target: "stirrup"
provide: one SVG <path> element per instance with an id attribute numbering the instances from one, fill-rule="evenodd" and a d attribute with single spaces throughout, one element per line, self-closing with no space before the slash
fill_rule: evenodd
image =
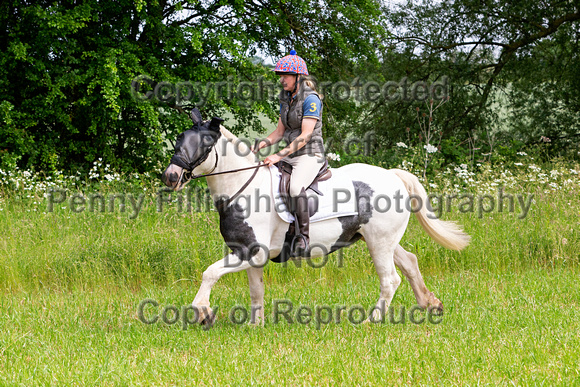
<path id="1" fill-rule="evenodd" d="M 293 257 L 298 257 L 309 258 L 310 256 L 310 250 L 308 241 L 305 236 L 301 234 L 298 234 L 293 237 L 290 248 L 290 256 Z M 299 238 L 304 242 L 305 249 L 299 249 L 302 251 L 296 251 L 297 246 L 296 244 Z"/>

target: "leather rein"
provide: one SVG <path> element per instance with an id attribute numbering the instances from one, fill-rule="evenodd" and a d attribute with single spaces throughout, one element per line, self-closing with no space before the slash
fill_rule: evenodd
<path id="1" fill-rule="evenodd" d="M 194 175 L 191 170 L 186 171 L 185 169 L 182 169 L 182 173 L 179 180 L 185 178 L 184 184 L 192 180 L 204 177 L 219 175 L 223 174 L 234 173 L 246 170 L 254 169 L 255 171 L 251 176 L 239 190 L 230 198 L 226 202 L 226 206 L 230 204 L 233 200 L 243 192 L 253 180 L 257 174 L 259 168 L 267 165 L 260 161 L 258 165 L 254 166 L 235 169 L 226 171 L 218 172 L 213 172 L 216 169 L 218 161 L 218 156 L 217 151 L 214 146 L 215 156 L 215 163 L 212 172 L 208 173 L 199 175 Z"/>

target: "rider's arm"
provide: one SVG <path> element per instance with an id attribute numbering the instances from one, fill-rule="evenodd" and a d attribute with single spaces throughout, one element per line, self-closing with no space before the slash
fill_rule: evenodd
<path id="1" fill-rule="evenodd" d="M 278 143 L 283 137 L 285 129 L 280 117 L 277 126 L 275 130 L 265 139 L 261 141 L 256 148 L 252 147 L 252 151 L 255 152 L 265 147 Z"/>
<path id="2" fill-rule="evenodd" d="M 287 146 L 276 154 L 280 155 L 283 158 L 297 151 L 302 148 L 307 144 L 311 137 L 315 126 L 317 122 L 317 118 L 306 118 L 306 117 L 302 119 L 301 134 L 293 141 Z"/>
<path id="3" fill-rule="evenodd" d="M 286 147 L 277 153 L 269 156 L 264 160 L 265 165 L 272 165 L 278 162 L 283 158 L 290 154 L 295 152 L 305 146 L 310 139 L 312 135 L 317 120 L 313 118 L 303 118 L 302 123 L 302 133 L 293 141 Z"/>

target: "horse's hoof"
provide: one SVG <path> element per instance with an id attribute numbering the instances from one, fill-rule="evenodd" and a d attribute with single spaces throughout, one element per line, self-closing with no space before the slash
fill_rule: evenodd
<path id="1" fill-rule="evenodd" d="M 442 305 L 441 301 L 438 300 L 437 299 L 438 303 L 432 304 L 430 303 L 428 307 L 428 311 L 433 315 L 438 316 L 442 316 L 444 311 L 443 304 Z"/>
<path id="2" fill-rule="evenodd" d="M 211 307 L 207 306 L 198 306 L 197 309 L 199 312 L 199 316 L 198 321 L 199 321 L 201 325 L 208 328 L 214 325 L 215 322 L 217 318 L 216 314 L 213 311 Z"/>
<path id="3" fill-rule="evenodd" d="M 209 327 L 213 326 L 216 320 L 217 319 L 215 315 L 210 315 L 212 316 L 208 316 L 201 321 L 201 325 L 208 327 Z"/>
<path id="4" fill-rule="evenodd" d="M 211 328 L 215 323 L 217 319 L 217 317 L 212 311 L 212 313 L 207 315 L 202 321 L 201 319 L 201 325 L 205 328 Z"/>
<path id="5" fill-rule="evenodd" d="M 248 321 L 248 325 L 253 327 L 257 327 L 259 326 L 264 327 L 265 323 L 265 320 L 263 314 L 259 315 L 258 315 Z"/>
<path id="6" fill-rule="evenodd" d="M 263 319 L 259 319 L 259 320 L 255 322 L 251 322 L 251 321 L 247 323 L 248 326 L 253 328 L 262 327 L 263 329 L 264 325 L 264 321 Z"/>
<path id="7" fill-rule="evenodd" d="M 443 305 L 441 301 L 431 292 L 430 293 L 428 299 L 428 301 L 427 308 L 429 312 L 435 315 L 442 315 L 443 313 Z"/>

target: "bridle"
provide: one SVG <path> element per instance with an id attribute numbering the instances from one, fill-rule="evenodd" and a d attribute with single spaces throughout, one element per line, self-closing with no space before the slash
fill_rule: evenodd
<path id="1" fill-rule="evenodd" d="M 179 177 L 179 182 L 183 181 L 184 186 L 190 181 L 199 178 L 224 174 L 240 172 L 241 171 L 253 169 L 255 170 L 251 176 L 237 192 L 224 203 L 227 207 L 233 200 L 243 192 L 253 180 L 257 174 L 259 168 L 267 165 L 260 161 L 258 165 L 254 166 L 218 172 L 213 172 L 217 168 L 218 160 L 218 153 L 214 146 L 197 161 L 186 168 L 183 168 L 183 163 L 182 159 L 178 165 L 182 167 L 182 171 Z M 193 169 L 205 161 L 211 152 L 212 148 L 215 153 L 215 162 L 212 169 L 209 173 L 198 175 L 193 174 Z"/>

